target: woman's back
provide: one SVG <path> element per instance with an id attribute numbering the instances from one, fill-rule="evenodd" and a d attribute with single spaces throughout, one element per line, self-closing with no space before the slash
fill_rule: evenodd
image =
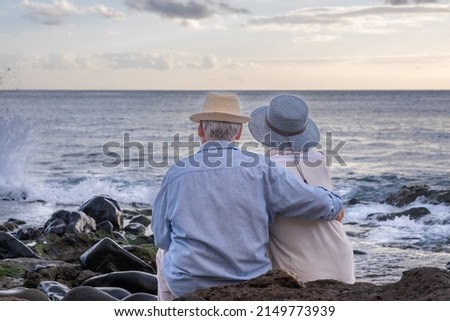
<path id="1" fill-rule="evenodd" d="M 340 222 L 336 221 L 307 221 L 296 218 L 287 218 L 277 214 L 270 231 L 269 252 L 273 267 L 286 269 L 292 272 L 305 282 L 321 279 L 332 279 L 347 283 L 354 283 L 354 259 L 352 246 Z M 308 184 L 331 189 L 331 180 L 323 155 L 314 149 L 310 149 L 306 154 L 297 154 L 297 161 L 292 152 L 286 152 L 281 156 L 276 151 L 272 151 L 271 159 L 279 166 L 285 167 L 301 180 L 306 180 Z"/>

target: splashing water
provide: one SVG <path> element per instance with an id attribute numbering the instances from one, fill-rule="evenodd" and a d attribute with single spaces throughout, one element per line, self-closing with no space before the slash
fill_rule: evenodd
<path id="1" fill-rule="evenodd" d="M 26 170 L 31 150 L 28 146 L 30 146 L 30 139 L 32 131 L 30 126 L 24 119 L 19 116 L 6 116 L 0 118 L 0 180 L 0 198 L 10 200 L 27 199 L 27 190 L 26 185 L 27 175 Z"/>

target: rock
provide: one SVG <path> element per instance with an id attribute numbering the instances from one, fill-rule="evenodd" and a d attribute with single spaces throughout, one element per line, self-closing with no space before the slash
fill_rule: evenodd
<path id="1" fill-rule="evenodd" d="M 25 225 L 26 223 L 25 221 L 18 219 L 13 218 L 9 218 L 7 222 L 12 222 L 16 224 L 17 225 Z"/>
<path id="2" fill-rule="evenodd" d="M 139 258 L 125 250 L 118 244 L 109 238 L 104 238 L 97 243 L 84 253 L 81 255 L 80 260 L 82 269 L 87 269 L 101 273 L 107 273 L 117 271 L 126 271 L 133 270 L 151 273 L 155 273 L 154 269 L 149 265 Z"/>
<path id="3" fill-rule="evenodd" d="M 139 216 L 134 216 L 134 217 L 130 219 L 130 223 L 139 223 L 147 227 L 151 224 L 151 221 L 149 217 L 144 215 L 137 215 Z"/>
<path id="4" fill-rule="evenodd" d="M 99 290 L 110 295 L 115 298 L 119 300 L 121 300 L 130 295 L 132 294 L 128 291 L 122 288 L 116 287 L 95 287 Z"/>
<path id="5" fill-rule="evenodd" d="M 429 186 L 425 185 L 414 185 L 412 186 L 402 186 L 399 192 L 392 194 L 387 198 L 386 197 L 385 203 L 396 206 L 400 207 L 411 203 L 415 201 L 419 197 L 424 196 L 428 196 L 430 190 Z"/>
<path id="6" fill-rule="evenodd" d="M 158 299 L 156 295 L 154 295 L 146 293 L 133 293 L 135 294 L 130 294 L 130 295 L 122 299 L 122 301 L 158 301 Z"/>
<path id="7" fill-rule="evenodd" d="M 331 301 L 339 300 L 344 301 L 390 301 L 399 300 L 404 301 L 413 300 L 417 301 L 430 300 L 435 301 L 439 300 L 446 301 L 450 300 L 450 272 L 442 269 L 424 267 L 405 271 L 400 281 L 393 283 L 379 286 L 369 283 L 358 282 L 354 284 L 347 284 L 332 280 L 319 280 L 302 284 L 291 275 L 282 270 L 274 270 L 252 280 L 235 285 L 213 287 L 199 290 L 176 299 L 178 300 L 241 301 Z"/>
<path id="8" fill-rule="evenodd" d="M 94 219 L 97 224 L 103 221 L 107 221 L 111 222 L 116 229 L 121 229 L 123 226 L 123 214 L 118 204 L 115 200 L 110 197 L 106 195 L 99 195 L 95 196 L 84 203 L 79 207 L 79 211 L 83 212 Z"/>
<path id="9" fill-rule="evenodd" d="M 97 230 L 102 230 L 108 233 L 108 234 L 112 234 L 114 230 L 114 226 L 113 225 L 110 221 L 102 221 L 95 226 L 97 226 Z"/>
<path id="10" fill-rule="evenodd" d="M 127 225 L 124 227 L 124 231 L 130 233 L 134 235 L 144 235 L 146 230 L 146 228 L 143 224 L 135 222 L 136 223 L 131 223 Z"/>
<path id="11" fill-rule="evenodd" d="M 54 281 L 43 281 L 38 284 L 38 289 L 45 293 L 50 300 L 51 301 L 61 301 L 68 292 L 69 292 L 70 288 L 67 286 L 58 282 Z"/>
<path id="12" fill-rule="evenodd" d="M 6 290 L 0 290 L 0 297 L 3 298 L 18 298 L 30 301 L 48 301 L 48 299 L 46 295 L 42 292 L 37 289 L 31 289 L 23 287 L 19 287 L 15 288 Z"/>
<path id="13" fill-rule="evenodd" d="M 80 286 L 70 290 L 62 300 L 63 301 L 117 301 L 117 299 L 106 293 L 93 287 L 89 286 Z"/>
<path id="14" fill-rule="evenodd" d="M 34 239 L 39 237 L 43 234 L 44 228 L 42 227 L 22 227 L 17 230 L 14 234 L 19 240 L 34 240 Z"/>
<path id="15" fill-rule="evenodd" d="M 119 272 L 113 272 L 93 277 L 85 281 L 82 285 L 90 286 L 95 287 L 117 287 L 122 288 L 132 293 L 136 293 L 140 292 L 152 294 L 157 295 L 157 277 L 153 274 L 147 273 L 139 271 L 121 271 Z"/>
<path id="16" fill-rule="evenodd" d="M 70 212 L 65 210 L 61 210 L 52 214 L 52 217 L 45 223 L 44 228 L 44 234 L 48 234 L 53 233 L 61 236 L 67 233 L 88 233 L 96 231 L 96 224 L 94 219 L 82 212 L 78 212 L 74 211 Z"/>
<path id="17" fill-rule="evenodd" d="M 6 232 L 0 231 L 0 259 L 10 258 L 25 257 L 39 258 L 39 256 L 35 254 L 32 250 L 19 240 L 10 234 Z"/>
<path id="18" fill-rule="evenodd" d="M 415 220 L 415 221 L 431 213 L 427 208 L 423 207 L 415 207 L 402 212 L 397 213 L 383 214 L 372 214 L 368 215 L 368 217 L 373 216 L 375 216 L 378 221 L 382 221 L 393 220 L 398 217 L 407 216 L 408 216 L 410 220 Z"/>
<path id="19" fill-rule="evenodd" d="M 431 191 L 429 197 L 429 198 L 438 202 L 443 203 L 450 204 L 450 191 Z"/>

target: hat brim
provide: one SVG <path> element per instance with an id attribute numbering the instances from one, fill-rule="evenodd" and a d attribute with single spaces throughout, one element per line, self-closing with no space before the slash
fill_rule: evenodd
<path id="1" fill-rule="evenodd" d="M 320 141 L 320 132 L 315 122 L 310 118 L 308 118 L 308 124 L 304 132 L 298 135 L 286 136 L 281 135 L 275 132 L 266 124 L 265 116 L 269 106 L 263 106 L 254 110 L 250 115 L 251 119 L 248 125 L 250 133 L 259 142 L 268 147 L 275 148 L 286 148 L 290 147 L 294 151 L 306 151 L 318 145 Z"/>
<path id="2" fill-rule="evenodd" d="M 231 114 L 218 112 L 202 112 L 204 113 L 199 113 L 191 115 L 190 118 L 191 121 L 198 123 L 201 121 L 217 121 L 234 123 L 238 123 L 242 124 L 247 122 L 251 119 L 248 116 Z"/>

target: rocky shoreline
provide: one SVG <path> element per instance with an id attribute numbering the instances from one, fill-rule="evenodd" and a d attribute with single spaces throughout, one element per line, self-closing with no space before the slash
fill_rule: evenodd
<path id="1" fill-rule="evenodd" d="M 121 209 L 116 201 L 105 195 L 98 195 L 83 203 L 77 211 L 60 210 L 54 213 L 42 227 L 28 227 L 24 221 L 12 219 L 0 225 L 0 300 L 65 301 L 104 301 L 117 300 L 152 301 L 156 300 L 157 287 L 155 258 L 156 250 L 152 236 L 147 233 L 151 218 L 151 209 L 138 204 L 132 209 Z M 331 280 L 325 280 L 303 283 L 285 271 L 275 270 L 255 279 L 235 285 L 203 289 L 177 299 L 182 300 L 256 300 L 260 301 L 273 300 L 411 300 L 450 300 L 450 261 L 446 269 L 430 268 L 423 267 L 406 271 L 398 282 L 383 285 L 361 282 L 351 285 Z M 437 202 L 450 203 L 450 191 L 432 191 L 426 186 L 404 187 L 385 201 L 391 204 L 407 204 L 422 196 L 429 197 Z M 399 216 L 408 216 L 413 220 L 426 215 L 426 209 L 414 208 L 410 212 L 373 214 L 380 220 L 389 220 Z"/>

